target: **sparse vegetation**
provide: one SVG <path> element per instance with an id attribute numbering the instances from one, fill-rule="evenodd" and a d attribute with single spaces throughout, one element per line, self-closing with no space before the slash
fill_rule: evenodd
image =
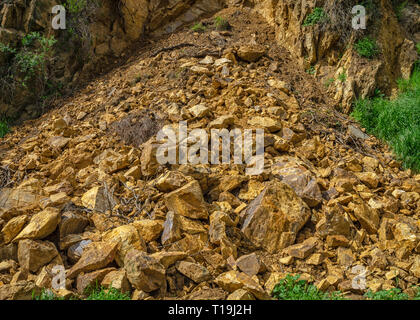
<path id="1" fill-rule="evenodd" d="M 104 286 L 99 286 L 96 284 L 95 286 L 87 288 L 86 293 L 88 294 L 86 299 L 84 300 L 131 300 L 131 297 L 127 294 L 123 293 L 116 289 L 112 287 L 108 288 L 102 287 Z"/>
<path id="2" fill-rule="evenodd" d="M 10 131 L 9 126 L 7 122 L 8 121 L 2 120 L 0 120 L 0 138 L 2 138 Z"/>
<path id="3" fill-rule="evenodd" d="M 354 46 L 355 49 L 361 57 L 372 58 L 376 55 L 377 55 L 379 51 L 378 46 L 375 39 L 368 37 L 364 37 L 356 42 Z"/>
<path id="4" fill-rule="evenodd" d="M 389 144 L 399 159 L 403 161 L 405 168 L 410 168 L 416 171 L 420 171 L 420 69 L 417 67 L 410 80 L 403 80 L 399 82 L 400 92 L 398 98 L 394 100 L 390 100 L 380 95 L 380 96 L 368 99 L 360 99 L 355 102 L 355 107 L 352 116 L 357 120 L 366 128 L 368 132 L 375 135 Z"/>
<path id="5" fill-rule="evenodd" d="M 50 290 L 42 289 L 40 294 L 38 295 L 36 295 L 34 291 L 32 294 L 32 300 L 42 300 L 40 301 L 49 300 L 64 300 L 64 298 L 60 297 L 55 294 Z"/>
<path id="6" fill-rule="evenodd" d="M 323 8 L 317 7 L 315 8 L 314 8 L 313 12 L 308 15 L 305 19 L 303 23 L 303 26 L 307 27 L 308 26 L 314 26 L 314 25 L 322 23 L 328 20 L 328 17 Z"/>
<path id="7" fill-rule="evenodd" d="M 306 71 L 308 74 L 313 75 L 316 73 L 316 70 L 314 66 L 312 64 Z"/>
<path id="8" fill-rule="evenodd" d="M 403 293 L 401 289 L 397 288 L 393 288 L 388 290 L 383 290 L 373 293 L 370 289 L 364 296 L 370 300 L 408 300 L 409 298 L 408 294 Z"/>
<path id="9" fill-rule="evenodd" d="M 394 0 L 394 9 L 397 19 L 399 19 L 400 21 L 402 14 L 403 10 L 405 9 L 408 3 L 408 0 L 404 1 L 400 3 L 400 1 L 396 1 Z"/>
<path id="10" fill-rule="evenodd" d="M 86 289 L 87 297 L 84 299 L 80 299 L 74 296 L 69 299 L 71 300 L 132 300 L 128 294 L 123 293 L 118 290 L 114 288 L 105 288 L 101 286 L 95 285 L 97 286 L 88 287 L 87 291 Z M 41 293 L 37 296 L 33 291 L 32 296 L 32 300 L 47 300 L 51 301 L 54 300 L 56 301 L 63 300 L 66 298 L 58 296 L 53 292 L 49 290 L 42 289 Z"/>
<path id="11" fill-rule="evenodd" d="M 327 88 L 329 87 L 334 83 L 335 79 L 334 78 L 330 78 L 328 79 L 324 82 L 324 86 Z"/>
<path id="12" fill-rule="evenodd" d="M 338 79 L 340 82 L 344 82 L 348 79 L 347 78 L 346 70 L 343 70 L 343 72 L 339 74 Z"/>
<path id="13" fill-rule="evenodd" d="M 218 15 L 215 19 L 214 24 L 217 30 L 222 31 L 229 30 L 231 27 L 228 21 L 225 19 L 219 16 Z"/>
<path id="14" fill-rule="evenodd" d="M 192 26 L 191 30 L 194 32 L 205 32 L 207 28 L 200 22 L 201 23 L 196 23 L 196 24 Z"/>
<path id="15" fill-rule="evenodd" d="M 275 298 L 281 300 L 346 300 L 341 292 L 333 292 L 329 293 L 320 291 L 315 285 L 309 283 L 305 280 L 299 280 L 300 275 L 288 275 L 278 283 L 273 290 L 272 295 Z"/>

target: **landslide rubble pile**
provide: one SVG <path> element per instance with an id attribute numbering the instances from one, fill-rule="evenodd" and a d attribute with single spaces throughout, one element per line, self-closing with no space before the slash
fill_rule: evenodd
<path id="1" fill-rule="evenodd" d="M 228 9 L 221 12 L 233 28 L 228 31 L 213 30 L 209 19 L 208 29 L 202 33 L 195 33 L 186 28 L 154 43 L 129 59 L 126 64 L 92 83 L 72 98 L 60 102 L 56 109 L 15 129 L 0 142 L 0 299 L 29 299 L 43 288 L 51 289 L 56 265 L 65 267 L 66 273 L 65 289 L 53 290 L 59 297 L 82 296 L 87 288 L 97 283 L 129 293 L 133 299 L 269 299 L 273 287 L 288 274 L 300 274 L 323 290 L 340 290 L 346 294 L 360 295 L 369 289 L 373 291 L 395 287 L 395 283 L 408 292 L 420 279 L 420 175 L 402 170 L 400 164 L 380 141 L 365 134 L 352 120 L 336 111 L 329 97 L 310 75 L 300 69 L 285 50 L 274 44 L 274 32 L 257 16 L 244 9 Z M 179 121 L 187 121 L 189 130 L 203 127 L 208 133 L 211 128 L 264 128 L 265 166 L 262 175 L 249 176 L 245 174 L 246 165 L 160 165 L 156 158 L 156 133 L 164 126 L 178 127 Z M 363 290 L 353 287 L 353 266 L 366 267 L 367 288 Z"/>

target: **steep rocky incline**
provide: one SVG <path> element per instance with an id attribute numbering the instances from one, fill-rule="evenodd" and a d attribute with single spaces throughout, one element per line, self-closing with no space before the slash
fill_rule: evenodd
<path id="1" fill-rule="evenodd" d="M 0 299 L 30 299 L 33 291 L 52 287 L 55 266 L 62 265 L 66 271 L 66 289 L 54 290 L 59 296 L 82 295 L 87 287 L 97 282 L 130 293 L 133 299 L 268 299 L 275 284 L 288 273 L 298 273 L 324 290 L 340 290 L 350 295 L 360 295 L 370 288 L 374 291 L 395 287 L 395 282 L 409 293 L 420 279 L 420 176 L 403 170 L 390 151 L 377 139 L 367 135 L 349 118 L 334 109 L 335 103 L 313 77 L 305 71 L 288 51 L 276 44 L 276 30 L 248 8 L 230 8 L 219 12 L 231 25 L 230 30 L 218 30 L 213 26 L 214 16 L 202 21 L 208 28 L 199 34 L 186 27 L 151 43 L 129 58 L 126 64 L 99 78 L 70 98 L 58 101 L 56 107 L 38 119 L 26 122 L 0 141 Z M 178 127 L 179 121 L 187 121 L 189 130 L 264 128 L 265 163 L 263 173 L 255 176 L 246 175 L 246 165 L 231 164 L 215 165 L 160 165 L 156 158 L 156 135 L 160 128 Z M 366 268 L 367 289 L 363 290 L 352 285 L 355 265 Z"/>

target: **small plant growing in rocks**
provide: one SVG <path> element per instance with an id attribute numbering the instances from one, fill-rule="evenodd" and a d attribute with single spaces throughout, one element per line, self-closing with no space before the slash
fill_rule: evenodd
<path id="1" fill-rule="evenodd" d="M 273 297 L 280 300 L 345 300 L 341 292 L 336 292 L 328 293 L 320 291 L 315 285 L 309 283 L 305 280 L 299 280 L 300 275 L 288 275 L 283 279 L 274 287 L 272 294 Z"/>
<path id="2" fill-rule="evenodd" d="M 323 8 L 317 7 L 315 8 L 314 8 L 313 12 L 309 14 L 306 18 L 303 23 L 303 26 L 307 27 L 308 26 L 313 26 L 327 21 L 328 20 L 328 16 L 325 12 Z"/>
<path id="3" fill-rule="evenodd" d="M 377 55 L 379 51 L 378 46 L 375 39 L 368 37 L 364 37 L 355 43 L 354 47 L 357 52 L 360 56 L 365 57 L 370 59 Z"/>
<path id="4" fill-rule="evenodd" d="M 218 15 L 215 19 L 214 24 L 217 30 L 222 31 L 230 30 L 231 28 L 231 27 L 228 21 L 225 19 L 219 16 Z"/>
<path id="5" fill-rule="evenodd" d="M 194 32 L 205 32 L 207 28 L 200 22 L 201 23 L 198 23 L 192 26 L 191 30 Z"/>

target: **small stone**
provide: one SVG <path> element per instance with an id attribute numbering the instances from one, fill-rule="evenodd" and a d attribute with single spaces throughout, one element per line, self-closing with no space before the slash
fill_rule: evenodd
<path id="1" fill-rule="evenodd" d="M 316 237 L 312 237 L 299 244 L 296 244 L 285 249 L 285 250 L 290 256 L 295 257 L 300 259 L 304 259 L 310 255 L 315 249 L 318 242 L 318 240 Z"/>
<path id="2" fill-rule="evenodd" d="M 240 47 L 237 53 L 239 57 L 240 58 L 248 62 L 254 62 L 258 60 L 265 54 L 266 50 L 263 46 L 259 45 L 246 45 Z"/>
<path id="3" fill-rule="evenodd" d="M 255 300 L 255 298 L 251 293 L 246 290 L 242 289 L 237 289 L 239 290 L 236 290 L 228 296 L 226 300 Z"/>
<path id="4" fill-rule="evenodd" d="M 254 253 L 251 254 L 242 256 L 236 260 L 236 264 L 240 270 L 249 275 L 249 276 L 253 276 L 256 275 L 264 270 L 264 267 L 257 255 Z"/>
<path id="5" fill-rule="evenodd" d="M 13 241 L 15 242 L 22 239 L 42 239 L 46 237 L 52 233 L 56 228 L 60 221 L 60 213 L 58 209 L 54 208 L 48 208 L 44 210 L 33 216 L 28 224 L 16 237 Z"/>
<path id="6" fill-rule="evenodd" d="M 201 189 L 200 185 L 195 179 L 184 186 L 166 195 L 165 198 L 166 205 L 169 210 L 173 211 L 177 214 L 194 219 L 208 219 L 208 213 Z"/>
<path id="7" fill-rule="evenodd" d="M 83 251 L 82 255 L 78 262 L 68 271 L 67 276 L 70 279 L 74 278 L 82 272 L 89 272 L 97 270 L 105 267 L 113 261 L 115 257 L 118 247 L 118 243 L 93 242 L 86 247 Z"/>
<path id="8" fill-rule="evenodd" d="M 3 239 L 6 244 L 13 240 L 16 236 L 21 231 L 28 220 L 28 218 L 25 214 L 20 216 L 16 217 L 8 221 L 1 231 L 2 235 L 3 235 Z"/>
<path id="9" fill-rule="evenodd" d="M 144 239 L 140 235 L 136 227 L 132 225 L 124 225 L 109 231 L 102 236 L 102 240 L 105 242 L 117 244 L 118 248 L 116 253 L 115 260 L 120 267 L 124 266 L 123 265 L 125 256 L 130 249 L 136 249 L 142 251 L 146 251 L 147 248 Z"/>
<path id="10" fill-rule="evenodd" d="M 196 283 L 200 283 L 205 281 L 209 281 L 212 277 L 208 270 L 204 267 L 198 264 L 185 261 L 180 261 L 182 262 L 177 263 L 176 267 L 179 272 L 192 280 Z"/>
<path id="11" fill-rule="evenodd" d="M 166 287 L 166 278 L 165 276 L 166 272 L 164 266 L 161 264 L 154 258 L 144 252 L 133 249 L 126 254 L 124 262 L 124 268 L 127 274 L 127 277 L 131 284 L 135 289 L 150 292 L 157 290 L 157 289 Z"/>
<path id="12" fill-rule="evenodd" d="M 36 272 L 43 266 L 50 262 L 54 258 L 58 255 L 58 251 L 53 243 L 46 241 L 37 241 L 26 239 L 19 241 L 18 247 L 18 257 L 19 265 L 25 270 L 32 272 Z"/>

